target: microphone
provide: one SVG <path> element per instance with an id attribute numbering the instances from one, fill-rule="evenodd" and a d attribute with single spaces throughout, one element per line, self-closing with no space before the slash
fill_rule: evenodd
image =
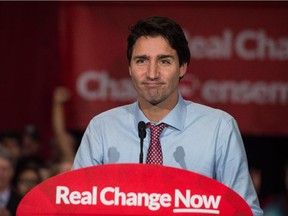
<path id="1" fill-rule="evenodd" d="M 146 136 L 146 125 L 144 121 L 140 121 L 138 124 L 138 135 L 140 139 L 140 148 L 139 163 L 143 163 L 143 143 L 144 139 Z"/>

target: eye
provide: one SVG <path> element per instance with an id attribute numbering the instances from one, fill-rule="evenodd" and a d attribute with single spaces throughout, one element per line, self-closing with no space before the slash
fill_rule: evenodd
<path id="1" fill-rule="evenodd" d="M 137 59 L 136 62 L 136 64 L 142 64 L 146 61 L 143 59 Z"/>
<path id="2" fill-rule="evenodd" d="M 160 64 L 171 64 L 171 61 L 168 59 L 161 59 L 160 62 Z"/>
<path id="3" fill-rule="evenodd" d="M 140 65 L 142 65 L 146 63 L 148 59 L 147 57 L 143 56 L 138 56 L 140 57 L 136 57 L 134 58 L 135 64 Z"/>

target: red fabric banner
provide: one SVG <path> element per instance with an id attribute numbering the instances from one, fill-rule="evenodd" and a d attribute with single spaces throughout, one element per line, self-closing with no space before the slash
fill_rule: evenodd
<path id="1" fill-rule="evenodd" d="M 135 23 L 138 19 L 154 15 L 167 16 L 172 18 L 182 25 L 187 36 L 191 53 L 191 60 L 187 75 L 181 82 L 180 89 L 184 98 L 224 110 L 234 116 L 238 123 L 242 133 L 258 135 L 288 135 L 288 28 L 288 4 L 276 4 L 222 3 L 168 2 L 112 2 L 99 2 L 89 3 L 79 2 L 71 4 L 63 4 L 61 12 L 61 34 L 63 73 L 63 79 L 66 86 L 73 90 L 75 96 L 69 109 L 70 117 L 69 127 L 79 127 L 84 129 L 92 117 L 101 112 L 114 107 L 135 101 L 136 95 L 130 81 L 126 56 L 126 40 L 128 33 L 128 26 Z"/>

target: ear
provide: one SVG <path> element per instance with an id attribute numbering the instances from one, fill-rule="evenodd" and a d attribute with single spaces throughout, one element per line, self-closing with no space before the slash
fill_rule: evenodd
<path id="1" fill-rule="evenodd" d="M 186 74 L 187 68 L 187 63 L 186 63 L 182 64 L 182 66 L 180 68 L 179 78 L 185 77 L 183 76 Z"/>
<path id="2" fill-rule="evenodd" d="M 131 72 L 131 67 L 129 65 L 129 71 L 130 77 L 132 73 Z"/>

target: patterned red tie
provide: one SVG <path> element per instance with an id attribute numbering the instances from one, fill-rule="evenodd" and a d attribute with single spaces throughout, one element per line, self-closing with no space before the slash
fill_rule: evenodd
<path id="1" fill-rule="evenodd" d="M 150 143 L 147 155 L 146 163 L 149 164 L 155 164 L 162 165 L 163 163 L 163 159 L 161 146 L 159 138 L 162 131 L 166 125 L 165 123 L 162 123 L 158 125 L 151 125 L 149 122 L 146 126 L 150 128 Z"/>

